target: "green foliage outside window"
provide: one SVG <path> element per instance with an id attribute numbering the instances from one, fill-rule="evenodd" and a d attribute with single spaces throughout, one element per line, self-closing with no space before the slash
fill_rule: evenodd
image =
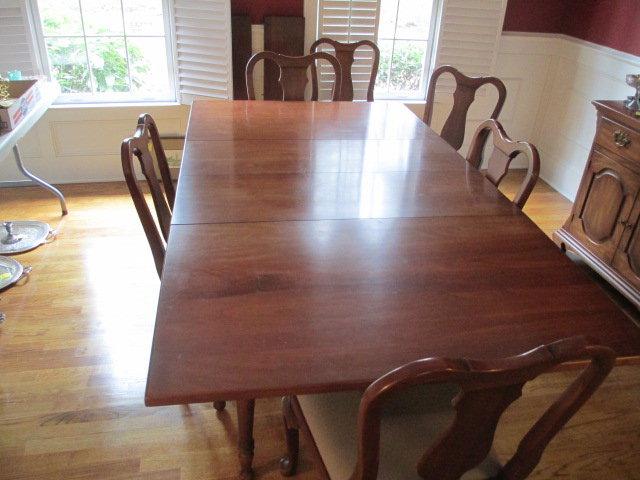
<path id="1" fill-rule="evenodd" d="M 143 86 L 142 76 L 149 71 L 149 65 L 145 62 L 141 50 L 135 46 L 129 46 L 129 61 L 131 68 L 131 85 L 129 85 L 129 67 L 124 49 L 124 37 L 104 37 L 91 40 L 89 56 L 95 91 L 100 92 L 126 92 Z M 64 93 L 91 92 L 84 40 L 79 38 L 62 37 L 58 38 L 50 37 L 47 41 L 47 49 L 53 73 Z M 45 19 L 43 24 L 51 29 L 56 29 L 60 28 L 60 23 L 52 19 Z"/>
<path id="2" fill-rule="evenodd" d="M 400 91 L 414 91 L 419 89 L 420 81 L 423 68 L 422 61 L 424 53 L 424 48 L 411 44 L 402 44 L 398 41 L 395 46 L 393 57 L 393 64 L 391 72 L 390 84 L 389 86 L 391 90 Z M 386 86 L 389 79 L 389 64 L 391 60 L 391 55 L 381 55 L 377 84 Z"/>

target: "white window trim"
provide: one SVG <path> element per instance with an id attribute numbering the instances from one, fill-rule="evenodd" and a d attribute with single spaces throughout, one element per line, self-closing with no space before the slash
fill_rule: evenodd
<path id="1" fill-rule="evenodd" d="M 435 62 L 437 50 L 437 41 L 439 28 L 442 15 L 442 10 L 443 0 L 433 0 L 433 5 L 429 28 L 429 34 L 427 40 L 427 46 L 420 85 L 419 92 L 412 96 L 382 95 L 376 95 L 376 100 L 408 102 L 421 102 L 425 101 L 430 78 L 432 72 L 435 67 Z M 401 39 L 393 38 L 394 44 L 397 40 L 410 41 L 413 39 Z M 378 40 L 378 31 L 376 31 L 376 43 Z"/>
<path id="2" fill-rule="evenodd" d="M 177 104 L 174 28 L 173 15 L 173 0 L 162 0 L 164 26 L 169 88 L 169 95 L 165 97 L 142 97 L 123 92 L 103 93 L 98 94 L 92 93 L 63 93 L 54 101 L 54 105 L 85 106 L 129 104 Z M 53 78 L 49 61 L 37 0 L 27 0 L 27 5 L 30 15 L 30 29 L 35 40 L 34 49 L 43 74 L 51 80 Z"/>

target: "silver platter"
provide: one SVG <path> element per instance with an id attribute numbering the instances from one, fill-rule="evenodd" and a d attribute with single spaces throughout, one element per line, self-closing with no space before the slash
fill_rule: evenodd
<path id="1" fill-rule="evenodd" d="M 40 221 L 9 221 L 11 222 L 0 221 L 0 254 L 15 254 L 25 252 L 31 250 L 48 241 L 54 234 L 48 224 Z M 4 225 L 10 222 L 14 240 L 15 238 L 20 240 L 7 243 L 8 233 Z"/>
<path id="2" fill-rule="evenodd" d="M 0 290 L 1 290 L 11 285 L 20 279 L 23 275 L 24 269 L 21 263 L 10 257 L 0 256 Z"/>

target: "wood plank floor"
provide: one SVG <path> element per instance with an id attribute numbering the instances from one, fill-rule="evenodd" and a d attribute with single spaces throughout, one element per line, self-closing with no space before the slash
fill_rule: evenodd
<path id="1" fill-rule="evenodd" d="M 237 477 L 235 413 L 232 404 L 220 415 L 210 405 L 152 408 L 143 407 L 143 394 L 159 283 L 145 238 L 124 184 L 63 185 L 71 214 L 61 219 L 56 201 L 42 190 L 31 188 L 0 189 L 0 219 L 38 219 L 47 221 L 61 232 L 56 241 L 18 258 L 35 268 L 28 283 L 0 293 L 0 308 L 8 317 L 0 329 L 0 479 L 225 479 Z M 550 446 L 531 478 L 610 479 L 640 479 L 640 366 L 617 367 L 604 386 Z M 530 425 L 533 415 L 549 404 L 574 374 L 561 373 L 546 376 L 528 387 L 524 396 L 505 416 L 497 433 L 496 450 L 501 457 L 515 448 L 515 437 Z M 256 477 L 263 479 L 279 479 L 278 458 L 284 449 L 278 399 L 259 400 L 256 410 Z M 525 211 L 549 234 L 560 225 L 572 205 L 541 182 L 533 194 Z M 297 479 L 316 478 L 312 463 L 304 461 Z"/>

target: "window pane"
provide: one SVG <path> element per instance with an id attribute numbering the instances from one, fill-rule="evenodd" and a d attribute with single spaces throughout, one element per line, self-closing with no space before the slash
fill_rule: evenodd
<path id="1" fill-rule="evenodd" d="M 129 91 L 128 67 L 125 51 L 124 37 L 87 38 L 87 42 L 92 73 L 95 88 L 97 92 L 125 92 Z"/>
<path id="2" fill-rule="evenodd" d="M 397 96 L 414 96 L 420 93 L 420 82 L 423 70 L 423 64 L 426 52 L 427 42 L 421 42 L 397 40 L 395 43 L 392 64 L 390 83 L 390 90 L 392 95 Z"/>
<path id="3" fill-rule="evenodd" d="M 128 37 L 129 58 L 131 67 L 132 89 L 135 92 L 140 92 L 143 96 L 164 97 L 168 98 L 170 93 L 165 42 L 165 37 L 145 38 Z"/>
<path id="4" fill-rule="evenodd" d="M 125 23 L 125 28 L 127 35 L 165 35 L 162 4 L 162 0 L 148 0 L 144 2 L 137 0 L 123 0 Z"/>
<path id="5" fill-rule="evenodd" d="M 57 80 L 61 87 L 63 93 L 91 92 L 88 66 L 86 62 L 86 53 L 83 39 L 69 38 L 48 38 L 46 42 L 49 60 L 53 75 Z"/>
<path id="6" fill-rule="evenodd" d="M 78 0 L 38 0 L 38 6 L 43 28 L 43 32 L 45 36 L 64 35 L 82 35 L 82 29 L 80 12 Z"/>
<path id="7" fill-rule="evenodd" d="M 114 35 L 123 34 L 123 26 L 121 5 L 119 0 L 81 0 L 82 4 L 82 14 L 84 21 L 85 35 Z"/>
<path id="8" fill-rule="evenodd" d="M 377 96 L 386 96 L 388 92 L 389 70 L 393 44 L 393 40 L 381 40 L 377 43 L 380 50 L 380 57 L 379 68 L 376 83 L 375 92 Z"/>
<path id="9" fill-rule="evenodd" d="M 396 38 L 402 39 L 421 40 L 428 40 L 433 2 L 422 0 L 400 0 L 398 15 L 398 20 L 396 34 Z"/>
<path id="10" fill-rule="evenodd" d="M 378 39 L 393 39 L 395 32 L 396 14 L 398 6 L 398 0 L 381 0 L 380 9 L 380 15 L 378 35 Z"/>

